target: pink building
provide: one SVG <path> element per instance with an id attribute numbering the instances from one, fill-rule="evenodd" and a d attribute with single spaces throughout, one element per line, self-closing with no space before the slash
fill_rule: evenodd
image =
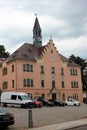
<path id="1" fill-rule="evenodd" d="M 69 97 L 72 97 L 81 101 L 83 100 L 82 95 L 82 86 L 81 77 L 80 66 L 75 63 L 71 61 L 69 61 L 69 59 L 60 54 L 54 44 L 52 38 L 49 41 L 45 46 L 42 46 L 42 37 L 40 25 L 37 17 L 36 17 L 33 30 L 33 44 L 25 43 L 19 48 L 11 55 L 4 61 L 3 60 L 0 64 L 0 89 L 3 91 L 14 91 L 25 92 L 27 93 L 34 98 L 40 96 L 46 99 L 53 98 L 64 100 Z"/>

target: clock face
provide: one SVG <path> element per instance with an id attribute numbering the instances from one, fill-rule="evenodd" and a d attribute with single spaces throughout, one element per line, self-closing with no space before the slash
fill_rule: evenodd
<path id="1" fill-rule="evenodd" d="M 38 40 L 41 41 L 41 37 L 38 37 Z"/>

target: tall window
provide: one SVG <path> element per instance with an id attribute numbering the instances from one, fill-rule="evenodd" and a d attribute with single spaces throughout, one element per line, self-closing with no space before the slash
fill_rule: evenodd
<path id="1" fill-rule="evenodd" d="M 61 75 L 64 75 L 64 68 L 61 68 Z"/>
<path id="2" fill-rule="evenodd" d="M 41 68 L 41 73 L 44 73 L 44 66 L 39 67 Z"/>
<path id="3" fill-rule="evenodd" d="M 41 97 L 43 98 L 41 99 L 45 99 L 45 94 L 43 92 Z"/>
<path id="4" fill-rule="evenodd" d="M 14 65 L 12 65 L 12 72 L 14 72 Z"/>
<path id="5" fill-rule="evenodd" d="M 6 81 L 4 82 L 3 83 L 3 90 L 7 89 L 8 87 L 8 82 Z"/>
<path id="6" fill-rule="evenodd" d="M 63 92 L 62 96 L 62 100 L 65 101 L 65 94 Z"/>
<path id="7" fill-rule="evenodd" d="M 54 74 L 55 74 L 55 67 L 51 67 L 51 73 Z"/>
<path id="8" fill-rule="evenodd" d="M 71 87 L 74 88 L 78 88 L 78 82 L 76 81 L 71 81 Z"/>
<path id="9" fill-rule="evenodd" d="M 44 87 L 44 80 L 41 80 L 41 87 Z"/>
<path id="10" fill-rule="evenodd" d="M 28 77 L 26 80 L 26 85 L 29 86 L 30 86 L 30 79 Z"/>
<path id="11" fill-rule="evenodd" d="M 3 67 L 2 74 L 2 75 L 6 75 L 7 73 L 7 67 L 5 67 L 4 69 Z"/>
<path id="12" fill-rule="evenodd" d="M 78 99 L 78 94 L 76 93 L 73 94 L 73 99 L 79 100 Z"/>
<path id="13" fill-rule="evenodd" d="M 14 88 L 14 80 L 12 80 L 12 88 Z"/>
<path id="14" fill-rule="evenodd" d="M 62 87 L 63 89 L 65 87 L 64 82 L 65 81 L 61 81 Z"/>
<path id="15" fill-rule="evenodd" d="M 52 88 L 55 88 L 55 80 L 52 80 Z"/>
<path id="16" fill-rule="evenodd" d="M 32 88 L 33 86 L 33 79 L 31 79 L 31 84 L 30 84 Z"/>
<path id="17" fill-rule="evenodd" d="M 70 69 L 70 74 L 73 75 L 77 75 L 77 70 L 75 69 Z"/>

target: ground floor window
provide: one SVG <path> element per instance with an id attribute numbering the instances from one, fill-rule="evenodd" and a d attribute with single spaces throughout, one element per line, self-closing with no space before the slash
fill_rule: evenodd
<path id="1" fill-rule="evenodd" d="M 79 100 L 78 99 L 78 94 L 76 93 L 73 94 L 73 99 Z"/>
<path id="2" fill-rule="evenodd" d="M 63 92 L 62 96 L 62 100 L 65 101 L 65 94 Z"/>
<path id="3" fill-rule="evenodd" d="M 52 99 L 56 99 L 57 98 L 56 93 L 52 93 Z"/>
<path id="4" fill-rule="evenodd" d="M 43 92 L 41 97 L 44 99 L 45 99 L 45 94 Z"/>
<path id="5" fill-rule="evenodd" d="M 4 82 L 3 83 L 3 90 L 7 89 L 8 87 L 8 82 L 6 81 Z"/>

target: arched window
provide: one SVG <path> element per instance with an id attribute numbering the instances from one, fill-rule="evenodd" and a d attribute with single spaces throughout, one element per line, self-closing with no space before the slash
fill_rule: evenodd
<path id="1" fill-rule="evenodd" d="M 65 101 L 65 94 L 63 92 L 62 96 L 62 100 Z"/>
<path id="2" fill-rule="evenodd" d="M 78 94 L 76 93 L 73 94 L 73 99 L 79 100 L 78 99 Z"/>
<path id="3" fill-rule="evenodd" d="M 46 94 L 42 93 L 42 99 L 45 99 L 45 95 Z"/>

